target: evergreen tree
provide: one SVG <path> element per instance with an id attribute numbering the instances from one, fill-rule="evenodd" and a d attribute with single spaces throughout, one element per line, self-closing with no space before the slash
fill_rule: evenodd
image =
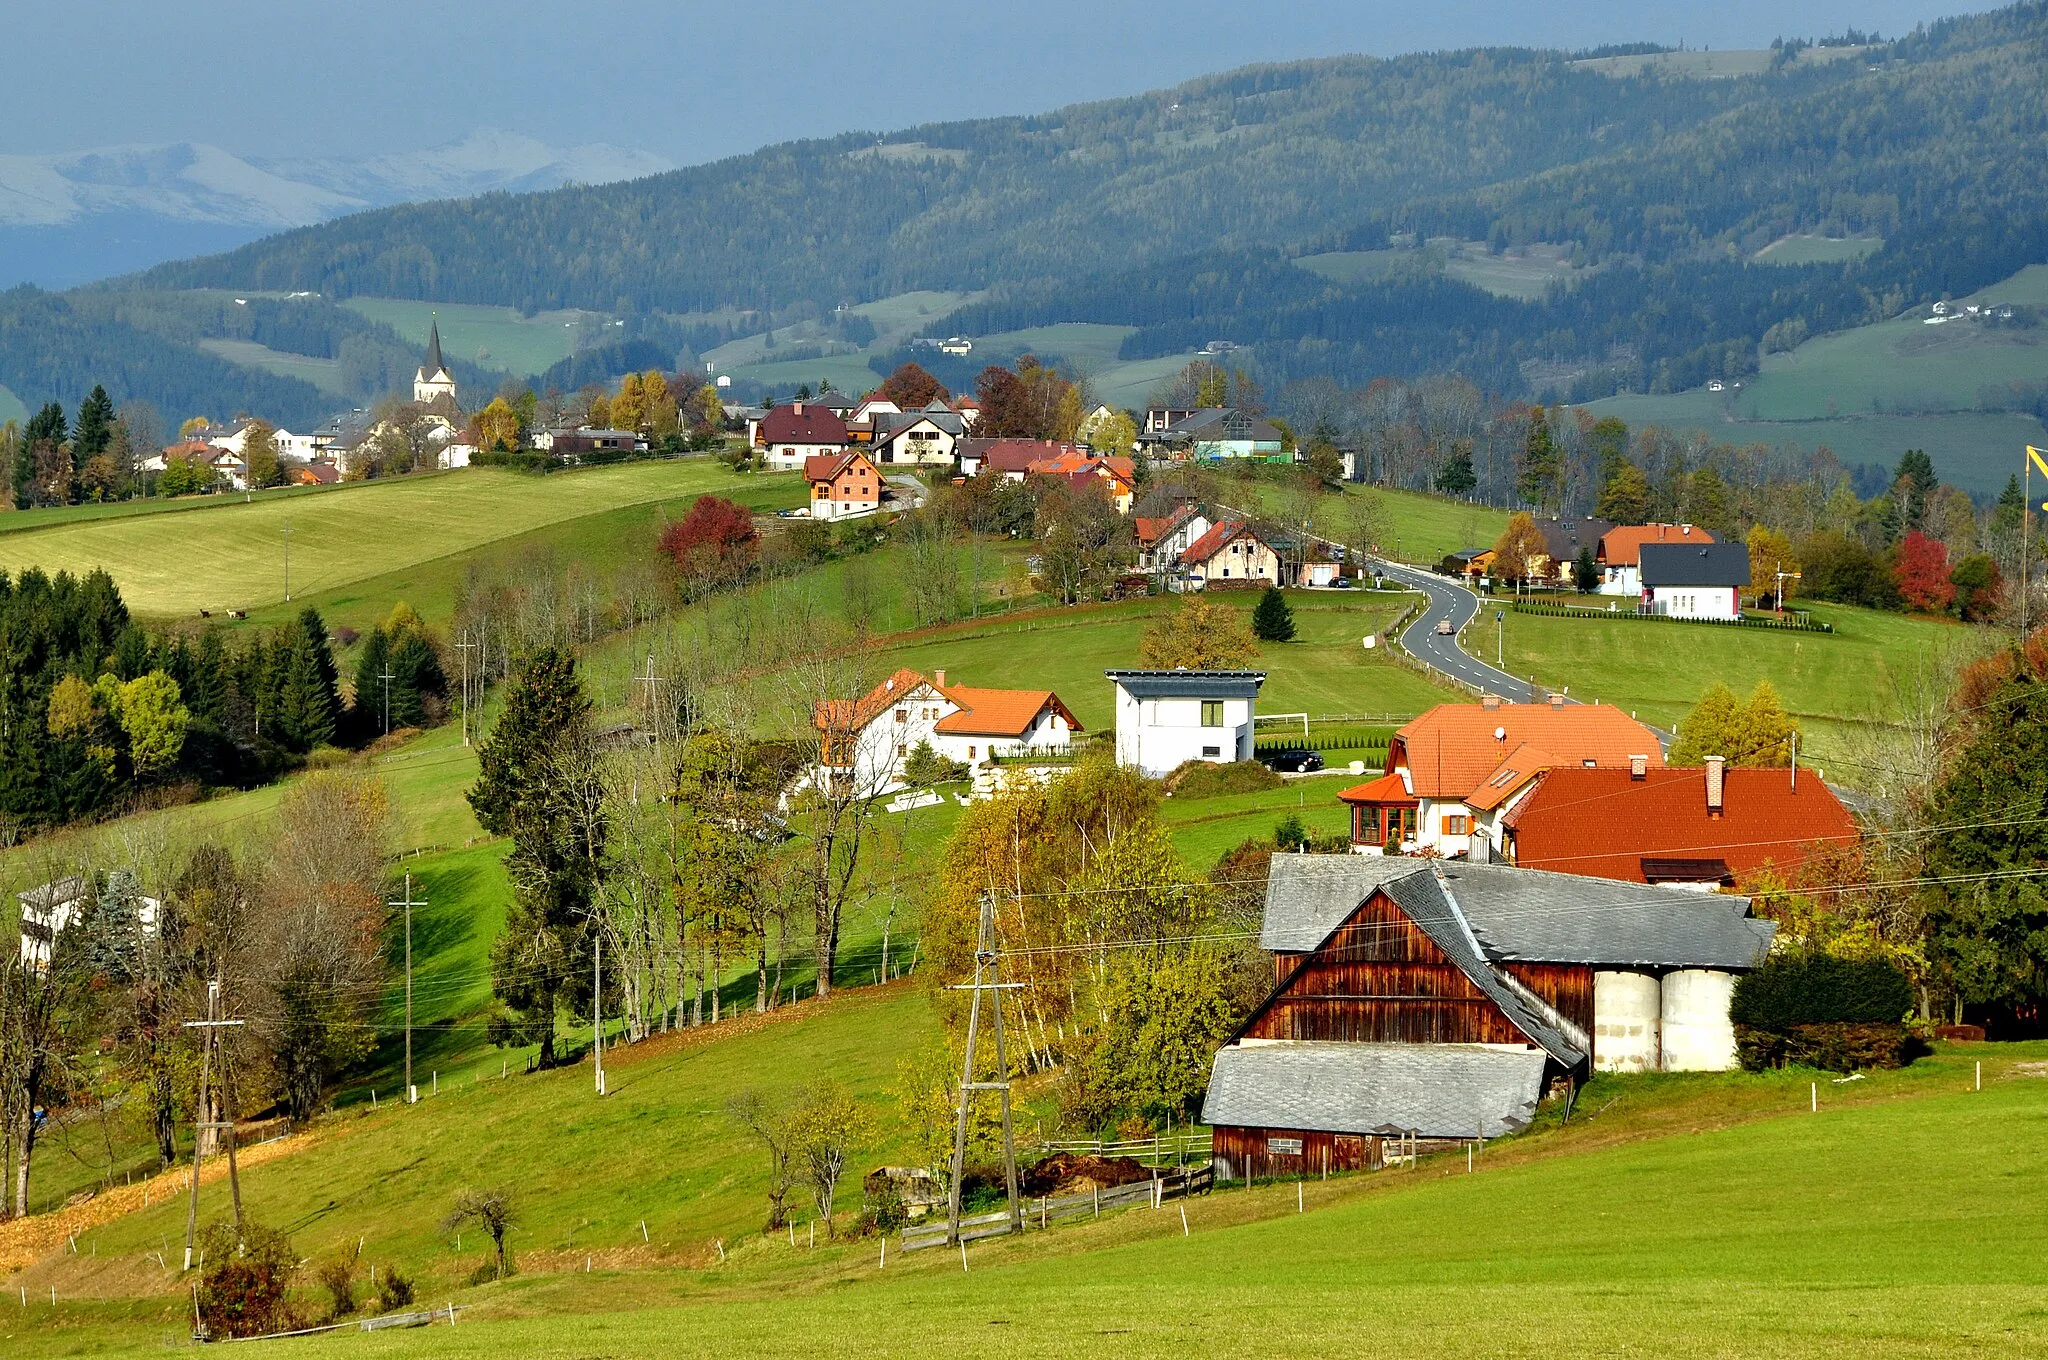
<path id="1" fill-rule="evenodd" d="M 23 429 L 16 451 L 16 462 L 13 471 L 13 493 L 17 510 L 31 508 L 37 502 L 37 453 L 40 448 L 62 445 L 68 435 L 68 425 L 63 409 L 58 403 L 50 402 L 41 407 Z"/>
<path id="2" fill-rule="evenodd" d="M 148 673 L 152 666 L 152 651 L 149 639 L 142 629 L 132 624 L 121 632 L 116 641 L 112 658 L 112 671 L 122 681 L 132 680 Z"/>
<path id="3" fill-rule="evenodd" d="M 1442 494 L 1459 497 L 1469 496 L 1478 485 L 1470 448 L 1461 442 L 1439 470 L 1435 479 L 1435 489 Z"/>
<path id="4" fill-rule="evenodd" d="M 350 715 L 357 740 L 367 742 L 389 730 L 384 673 L 389 669 L 390 651 L 389 640 L 379 626 L 364 637 L 358 658 L 354 679 L 354 695 Z"/>
<path id="5" fill-rule="evenodd" d="M 1556 504 L 1561 490 L 1563 467 L 1562 456 L 1556 445 L 1546 409 L 1538 405 L 1531 412 L 1518 474 L 1518 490 L 1524 501 L 1540 510 L 1548 511 Z"/>
<path id="6" fill-rule="evenodd" d="M 1581 593 L 1589 593 L 1595 589 L 1599 582 L 1599 569 L 1590 546 L 1582 546 L 1573 564 L 1574 587 Z"/>
<path id="7" fill-rule="evenodd" d="M 226 727 L 228 699 L 231 684 L 230 661 L 217 628 L 203 633 L 192 653 L 189 683 L 180 682 L 189 706 L 197 719 L 217 727 Z"/>
<path id="8" fill-rule="evenodd" d="M 508 696 L 504 713 L 479 752 L 480 773 L 467 797 L 485 829 L 514 841 L 507 862 L 515 897 L 491 954 L 494 991 L 510 1015 L 494 1027 L 501 1040 L 539 1043 L 542 1066 L 554 1061 L 554 1022 L 558 1003 L 575 996 L 586 976 L 584 961 L 589 945 L 587 920 L 604 851 L 604 825 L 575 794 L 591 758 L 588 727 L 591 705 L 581 690 L 572 657 L 550 646 L 532 655 Z"/>
<path id="9" fill-rule="evenodd" d="M 81 404 L 73 431 L 73 447 L 76 458 L 81 461 L 105 452 L 112 441 L 115 416 L 115 409 L 103 386 L 96 385 Z"/>
<path id="10" fill-rule="evenodd" d="M 1923 529 L 1929 495 L 1936 489 L 1938 482 L 1931 460 L 1924 450 L 1909 449 L 1902 456 L 1894 474 L 1893 497 L 1897 501 L 1901 533 Z"/>
<path id="11" fill-rule="evenodd" d="M 2025 501 L 2018 474 L 2009 476 L 2008 483 L 1998 498 L 1994 514 L 1994 524 L 1998 529 L 2008 532 L 2016 532 L 2022 529 L 2024 521 Z"/>
<path id="12" fill-rule="evenodd" d="M 1293 640 L 1297 631 L 1291 610 L 1278 586 L 1269 586 L 1263 593 L 1252 615 L 1252 631 L 1261 641 L 1284 642 Z"/>
<path id="13" fill-rule="evenodd" d="M 308 606 L 296 621 L 303 656 L 296 662 L 293 681 L 308 747 L 333 743 L 340 727 L 342 716 L 336 667 L 327 628 L 317 609 Z"/>
<path id="14" fill-rule="evenodd" d="M 437 653 L 430 640 L 419 630 L 406 630 L 391 643 L 389 665 L 392 675 L 392 720 L 394 724 L 417 727 L 429 725 L 440 711 L 435 702 L 446 699 L 447 681 Z"/>

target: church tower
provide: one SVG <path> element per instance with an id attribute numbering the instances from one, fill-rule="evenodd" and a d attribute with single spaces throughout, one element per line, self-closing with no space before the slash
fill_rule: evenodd
<path id="1" fill-rule="evenodd" d="M 430 335 L 425 361 L 417 371 L 413 386 L 413 400 L 421 404 L 430 404 L 444 396 L 453 402 L 456 390 L 454 378 L 443 362 L 437 317 L 430 321 Z"/>

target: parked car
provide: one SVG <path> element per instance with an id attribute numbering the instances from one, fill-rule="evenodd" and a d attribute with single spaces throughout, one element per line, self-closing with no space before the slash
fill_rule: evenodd
<path id="1" fill-rule="evenodd" d="M 1455 631 L 1450 619 L 1447 617 L 1438 621 L 1435 631 L 1438 635 L 1453 635 Z"/>
<path id="2" fill-rule="evenodd" d="M 1325 768 L 1324 761 L 1318 752 L 1311 750 L 1290 750 L 1270 753 L 1259 757 L 1260 762 L 1278 773 L 1302 773 L 1319 771 Z"/>

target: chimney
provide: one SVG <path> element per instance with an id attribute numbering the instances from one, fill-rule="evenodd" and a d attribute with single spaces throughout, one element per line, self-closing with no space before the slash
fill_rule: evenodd
<path id="1" fill-rule="evenodd" d="M 1482 696 L 1482 707 L 1486 710 L 1499 709 L 1501 702 L 1500 697 L 1494 694 L 1489 693 Z"/>
<path id="2" fill-rule="evenodd" d="M 799 401 L 794 403 L 793 412 L 796 417 L 801 418 L 804 414 L 805 406 L 803 402 Z"/>
<path id="3" fill-rule="evenodd" d="M 1708 813 L 1711 819 L 1719 819 L 1724 809 L 1724 756 L 1705 756 L 1706 800 Z"/>
<path id="4" fill-rule="evenodd" d="M 1647 765 L 1647 756 L 1643 754 L 1630 755 L 1629 761 L 1630 775 L 1632 781 L 1642 781 L 1646 779 Z"/>
<path id="5" fill-rule="evenodd" d="M 937 687 L 943 689 L 946 685 L 946 672 L 943 668 L 934 670 L 934 682 Z"/>
<path id="6" fill-rule="evenodd" d="M 1560 693 L 1554 693 L 1549 696 L 1549 703 L 1552 708 L 1562 708 L 1565 703 L 1565 696 Z"/>

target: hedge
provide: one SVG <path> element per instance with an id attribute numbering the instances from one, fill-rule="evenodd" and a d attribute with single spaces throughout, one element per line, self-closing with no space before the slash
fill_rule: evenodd
<path id="1" fill-rule="evenodd" d="M 1819 1023 L 1794 1025 L 1784 1032 L 1775 1032 L 1738 1024 L 1735 1028 L 1740 1063 L 1746 1071 L 1759 1071 L 1797 1065 L 1842 1072 L 1902 1067 L 1921 1051 L 1919 1042 L 1902 1022 L 1874 1023 Z"/>
<path id="2" fill-rule="evenodd" d="M 1746 616 L 1733 619 L 1689 618 L 1645 613 L 1634 610 L 1605 610 L 1544 603 L 1517 599 L 1510 606 L 1515 612 L 1541 616 L 1612 620 L 1628 620 L 1682 624 L 1833 633 L 1832 624 L 1807 618 L 1779 619 Z"/>
<path id="3" fill-rule="evenodd" d="M 1731 1018 L 1736 1024 L 1784 1034 L 1795 1026 L 1811 1024 L 1899 1023 L 1914 1007 L 1911 983 L 1897 967 L 1886 961 L 1845 959 L 1823 954 L 1797 954 L 1773 958 L 1737 981 L 1731 1006 Z"/>

